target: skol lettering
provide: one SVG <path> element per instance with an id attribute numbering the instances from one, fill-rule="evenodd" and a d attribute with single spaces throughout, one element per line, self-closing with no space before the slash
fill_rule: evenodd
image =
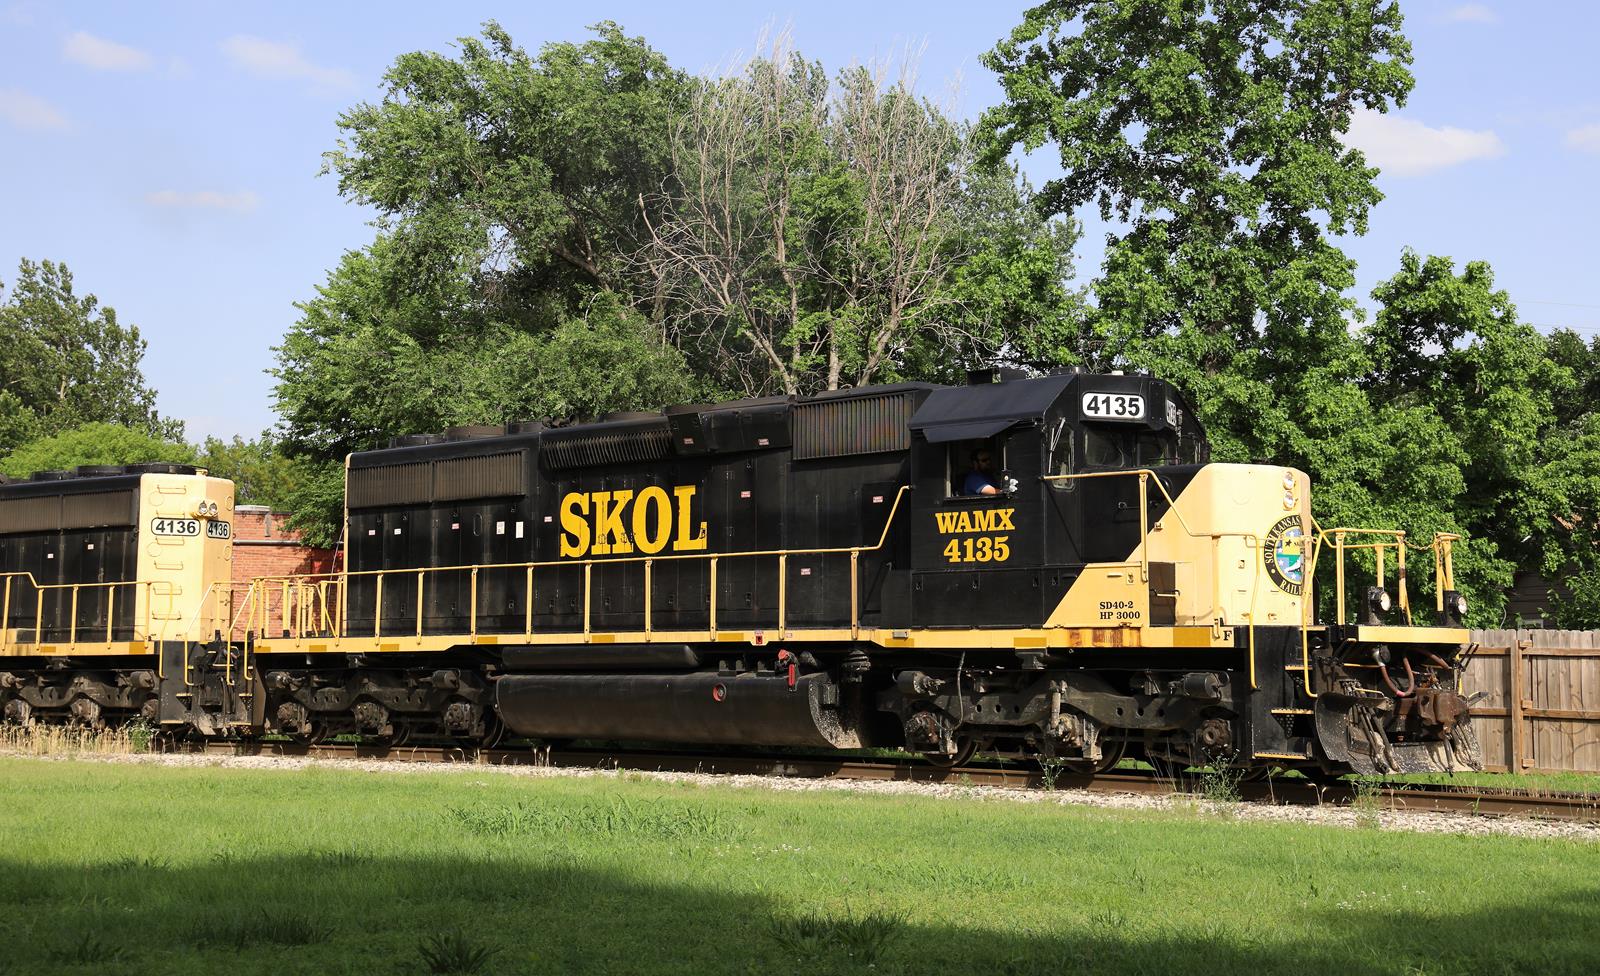
<path id="1" fill-rule="evenodd" d="M 592 498 L 595 509 L 595 539 L 591 551 L 596 555 L 616 554 L 621 555 L 633 553 L 633 548 L 623 527 L 623 517 L 626 507 L 635 493 L 630 490 L 620 490 L 615 492 L 602 491 L 593 493 Z"/>
<path id="2" fill-rule="evenodd" d="M 590 528 L 586 517 L 589 510 L 589 497 L 587 493 L 570 493 L 562 499 L 560 506 L 560 522 L 563 530 L 560 540 L 560 554 L 562 558 L 582 556 L 587 553 L 590 543 Z"/>
<path id="3" fill-rule="evenodd" d="M 628 489 L 567 493 L 559 503 L 561 533 L 559 551 L 562 558 L 641 553 L 649 556 L 661 552 L 670 544 L 673 552 L 706 550 L 708 543 L 706 522 L 694 520 L 695 485 L 673 487 L 670 495 L 661 487 L 652 486 L 637 492 Z"/>

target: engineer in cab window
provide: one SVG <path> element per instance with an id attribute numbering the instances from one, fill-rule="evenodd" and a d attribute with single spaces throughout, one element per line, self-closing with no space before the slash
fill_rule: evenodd
<path id="1" fill-rule="evenodd" d="M 963 493 L 969 495 L 992 495 L 1000 493 L 993 474 L 993 453 L 987 448 L 978 448 L 971 453 L 971 469 L 966 476 L 963 487 Z"/>

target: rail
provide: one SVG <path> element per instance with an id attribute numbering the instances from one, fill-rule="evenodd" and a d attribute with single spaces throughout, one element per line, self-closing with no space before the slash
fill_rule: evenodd
<path id="1" fill-rule="evenodd" d="M 780 633 L 788 626 L 788 562 L 795 556 L 850 556 L 850 632 L 853 640 L 861 634 L 860 557 L 884 549 L 910 485 L 899 486 L 877 542 L 873 544 L 842 547 L 691 553 L 576 560 L 564 560 L 357 571 L 253 579 L 240 609 L 251 635 L 275 633 L 288 640 L 318 637 L 337 639 L 353 636 L 349 595 L 351 580 L 372 579 L 371 638 L 425 636 L 426 589 L 442 574 L 467 574 L 469 585 L 467 633 L 477 637 L 484 614 L 479 614 L 479 575 L 523 572 L 523 635 L 534 636 L 534 582 L 539 571 L 583 571 L 581 634 L 586 643 L 591 638 L 594 609 L 594 569 L 634 565 L 641 567 L 643 632 L 648 636 L 656 634 L 653 605 L 655 572 L 659 563 L 696 562 L 708 564 L 707 630 L 714 637 L 718 630 L 718 568 L 728 560 L 776 559 L 778 600 L 776 628 Z M 384 632 L 384 584 L 398 580 L 415 581 L 414 618 L 403 632 Z"/>

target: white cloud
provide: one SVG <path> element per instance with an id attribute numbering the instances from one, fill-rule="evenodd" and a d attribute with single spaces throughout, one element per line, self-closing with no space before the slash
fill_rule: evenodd
<path id="1" fill-rule="evenodd" d="M 99 70 L 116 71 L 143 70 L 152 66 L 153 60 L 149 54 L 135 48 L 94 36 L 86 32 L 79 31 L 66 38 L 63 53 L 68 60 Z"/>
<path id="2" fill-rule="evenodd" d="M 1446 126 L 1435 128 L 1414 120 L 1365 109 L 1358 109 L 1353 116 L 1349 132 L 1341 138 L 1346 144 L 1362 150 L 1368 161 L 1390 175 L 1403 176 L 1419 175 L 1477 159 L 1493 158 L 1504 154 L 1505 146 L 1492 130 L 1475 131 Z"/>
<path id="3" fill-rule="evenodd" d="M 1586 152 L 1600 154 L 1600 123 L 1593 123 L 1569 130 L 1565 136 L 1565 144 L 1570 148 Z"/>
<path id="4" fill-rule="evenodd" d="M 1469 3 L 1450 9 L 1445 16 L 1445 20 L 1451 22 L 1465 22 L 1489 24 L 1497 23 L 1499 19 L 1498 15 L 1486 5 L 1481 3 Z"/>
<path id="5" fill-rule="evenodd" d="M 224 193 L 216 191 L 180 191 L 167 189 L 148 193 L 145 198 L 147 203 L 156 207 L 191 209 L 211 209 L 245 213 L 255 210 L 260 200 L 254 192 Z"/>
<path id="6" fill-rule="evenodd" d="M 31 26 L 36 21 L 38 4 L 31 2 L 14 2 L 0 9 L 0 22 L 8 23 L 17 26 Z"/>
<path id="7" fill-rule="evenodd" d="M 68 125 L 66 118 L 53 106 L 45 100 L 18 89 L 0 89 L 0 118 L 20 128 L 39 129 L 65 129 Z"/>
<path id="8" fill-rule="evenodd" d="M 296 45 L 271 41 L 247 35 L 235 35 L 222 42 L 223 53 L 239 68 L 259 77 L 278 80 L 301 80 L 309 82 L 314 89 L 322 91 L 340 91 L 355 87 L 355 77 L 345 69 L 318 66 L 305 59 Z"/>

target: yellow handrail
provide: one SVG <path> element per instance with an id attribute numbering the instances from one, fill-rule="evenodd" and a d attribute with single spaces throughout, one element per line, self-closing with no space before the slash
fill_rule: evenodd
<path id="1" fill-rule="evenodd" d="M 656 564 L 663 561 L 706 561 L 712 572 L 708 625 L 713 634 L 717 627 L 716 587 L 715 574 L 722 559 L 778 558 L 780 579 L 779 614 L 780 630 L 786 623 L 787 606 L 785 588 L 788 557 L 798 555 L 851 555 L 853 590 L 859 590 L 859 555 L 881 550 L 887 543 L 909 485 L 899 487 L 878 540 L 872 545 L 807 549 L 779 549 L 628 556 L 607 559 L 557 560 L 499 564 L 472 564 L 417 568 L 365 570 L 291 576 L 258 577 L 252 581 L 247 603 L 268 592 L 269 587 L 282 589 L 286 602 L 293 586 L 295 594 L 318 585 L 340 593 L 339 612 L 335 620 L 341 635 L 349 632 L 348 601 L 343 598 L 350 578 L 374 577 L 373 637 L 382 636 L 383 587 L 385 579 L 413 573 L 418 579 L 419 595 L 427 574 L 458 572 L 471 574 L 472 583 L 469 634 L 477 634 L 477 577 L 480 570 L 524 571 L 527 602 L 524 625 L 528 633 L 532 634 L 534 570 L 560 568 L 584 570 L 583 634 L 592 633 L 593 569 L 600 567 L 640 564 L 648 583 L 653 581 Z M 858 592 L 852 598 L 851 623 L 852 633 L 859 635 L 860 598 Z M 646 586 L 644 595 L 646 619 L 653 626 L 650 585 Z M 293 628 L 285 628 L 298 636 L 304 635 Z"/>
<path id="2" fill-rule="evenodd" d="M 1302 677 L 1307 697 L 1318 697 L 1311 687 L 1309 657 L 1309 632 L 1315 618 L 1313 582 L 1322 546 L 1330 539 L 1339 560 L 1336 570 L 1336 621 L 1343 626 L 1346 614 L 1344 556 L 1349 550 L 1374 549 L 1377 585 L 1384 585 L 1384 553 L 1392 547 L 1396 554 L 1396 587 L 1399 606 L 1407 625 L 1413 625 L 1405 558 L 1407 549 L 1431 549 L 1435 559 L 1435 586 L 1437 607 L 1442 613 L 1444 591 L 1454 588 L 1452 545 L 1462 537 L 1457 533 L 1435 532 L 1432 541 L 1425 546 L 1409 542 L 1404 530 L 1351 527 L 1322 528 L 1313 518 L 1314 533 L 1311 557 L 1307 567 L 1302 629 Z M 1377 541 L 1351 543 L 1345 540 L 1349 536 L 1379 536 Z"/>
<path id="3" fill-rule="evenodd" d="M 78 643 L 78 608 L 84 591 L 107 590 L 107 617 L 106 634 L 108 644 L 114 639 L 116 592 L 122 587 L 144 592 L 145 616 L 142 629 L 135 618 L 131 640 L 167 639 L 168 626 L 163 626 L 159 635 L 154 629 L 152 619 L 154 602 L 157 597 L 164 597 L 170 610 L 175 596 L 166 581 L 146 580 L 41 584 L 29 570 L 0 574 L 3 584 L 3 593 L 0 597 L 0 648 L 10 649 L 25 643 L 44 643 L 42 628 L 47 594 L 63 593 L 69 602 L 70 619 L 67 625 L 67 645 L 74 648 Z M 13 632 L 24 628 L 13 628 L 10 623 L 14 604 L 14 584 L 26 585 L 34 590 L 33 617 L 34 641 L 26 642 L 14 639 Z M 166 590 L 157 588 L 166 584 Z"/>

